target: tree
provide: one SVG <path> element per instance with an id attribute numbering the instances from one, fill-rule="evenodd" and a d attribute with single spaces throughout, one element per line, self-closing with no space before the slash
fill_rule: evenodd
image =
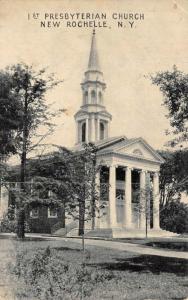
<path id="1" fill-rule="evenodd" d="M 165 163 L 161 166 L 160 175 L 160 220 L 161 228 L 179 233 L 181 231 L 186 227 L 186 223 L 188 222 L 187 217 L 181 220 L 183 214 L 185 217 L 187 213 L 187 206 L 183 203 L 180 202 L 182 192 L 188 192 L 188 176 L 187 172 L 188 166 L 188 151 L 184 150 L 179 151 L 160 151 L 160 153 L 163 157 L 165 159 Z"/>
<path id="2" fill-rule="evenodd" d="M 58 173 L 58 179 L 66 185 L 64 195 L 65 207 L 67 214 L 71 216 L 74 220 L 78 220 L 79 225 L 78 234 L 83 236 L 85 227 L 85 222 L 92 220 L 92 227 L 94 228 L 95 224 L 96 212 L 100 208 L 97 204 L 98 200 L 99 200 L 98 183 L 96 183 L 96 176 L 99 171 L 100 167 L 96 165 L 96 154 L 97 148 L 92 144 L 84 144 L 82 151 L 73 152 L 69 152 L 64 163 L 64 167 L 62 171 L 62 161 L 59 166 L 60 167 L 56 172 L 56 177 Z M 61 160 L 65 159 L 64 154 L 61 158 Z"/>
<path id="3" fill-rule="evenodd" d="M 59 151 L 53 153 L 48 157 L 44 157 L 39 160 L 34 160 L 31 164 L 32 176 L 34 175 L 36 179 L 44 183 L 44 190 L 50 188 L 54 193 L 64 211 L 64 218 L 65 216 L 65 210 L 67 215 L 71 216 L 74 220 L 78 220 L 79 227 L 78 231 L 79 235 L 84 235 L 85 222 L 91 220 L 93 230 L 94 229 L 96 217 L 99 217 L 98 211 L 103 205 L 103 201 L 101 201 L 99 206 L 99 198 L 106 188 L 106 184 L 101 182 L 100 192 L 99 196 L 99 184 L 96 180 L 96 176 L 100 171 L 100 166 L 96 164 L 96 152 L 97 150 L 95 146 L 91 144 L 85 144 L 82 150 L 73 152 L 63 147 L 58 147 Z"/>
<path id="4" fill-rule="evenodd" d="M 140 189 L 139 187 L 134 191 L 133 196 L 136 203 L 135 209 L 138 215 L 139 221 L 139 223 L 143 222 L 145 230 L 145 236 L 147 239 L 148 235 L 148 228 L 150 228 L 151 223 L 151 219 L 156 212 L 155 212 L 153 206 L 151 210 L 151 205 L 153 198 L 152 187 L 150 181 L 147 179 L 146 183 L 145 188 Z"/>
<path id="5" fill-rule="evenodd" d="M 159 73 L 150 77 L 153 84 L 159 86 L 160 90 L 163 95 L 163 104 L 167 107 L 168 111 L 167 117 L 169 118 L 172 129 L 171 133 L 175 135 L 175 138 L 172 139 L 170 143 L 171 146 L 175 146 L 178 144 L 188 140 L 188 75 L 178 70 L 176 66 L 174 66 L 172 71 L 157 72 Z"/>
<path id="6" fill-rule="evenodd" d="M 21 118 L 19 111 L 19 102 L 17 98 L 15 98 L 12 92 L 13 86 L 14 85 L 12 75 L 11 77 L 8 71 L 1 71 L 0 74 L 0 146 L 1 144 L 0 151 L 1 161 L 6 159 L 5 158 L 9 155 L 14 154 L 16 153 L 15 136 L 20 124 Z"/>
<path id="7" fill-rule="evenodd" d="M 188 151 L 160 151 L 160 155 L 165 159 L 165 164 L 161 165 L 160 174 L 160 203 L 161 209 L 170 202 L 174 200 L 180 199 L 181 193 L 181 192 L 186 191 L 188 191 L 188 177 L 187 173 L 188 161 Z"/>
<path id="8" fill-rule="evenodd" d="M 53 74 L 46 76 L 46 70 L 42 69 L 36 72 L 33 67 L 22 63 L 15 65 L 6 68 L 6 75 L 10 80 L 11 84 L 8 84 L 8 89 L 6 101 L 8 105 L 12 101 L 17 103 L 19 119 L 18 120 L 18 126 L 14 140 L 14 144 L 15 152 L 20 156 L 20 181 L 20 201 L 17 201 L 18 220 L 17 229 L 17 236 L 20 238 L 24 238 L 25 205 L 28 191 L 26 184 L 27 172 L 26 165 L 28 154 L 39 146 L 48 135 L 52 133 L 54 129 L 54 125 L 52 122 L 53 117 L 62 111 L 52 113 L 49 105 L 46 104 L 45 99 L 46 92 L 56 86 L 60 81 L 56 81 Z M 46 129 L 45 133 L 39 133 L 40 126 Z"/>
<path id="9" fill-rule="evenodd" d="M 180 200 L 176 200 L 169 202 L 161 211 L 161 222 L 160 224 L 163 229 L 178 233 L 188 233 L 188 205 L 184 203 L 180 202 Z"/>

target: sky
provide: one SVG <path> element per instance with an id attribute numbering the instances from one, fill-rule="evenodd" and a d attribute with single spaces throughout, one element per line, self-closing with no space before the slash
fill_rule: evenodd
<path id="1" fill-rule="evenodd" d="M 65 19 L 60 19 L 60 27 L 40 27 L 45 15 L 53 14 L 57 16 L 61 13 L 92 13 L 97 14 L 105 13 L 107 17 L 107 27 L 96 28 L 96 35 L 99 55 L 101 66 L 107 86 L 104 98 L 106 107 L 113 117 L 111 125 L 111 136 L 124 135 L 129 138 L 142 136 L 154 149 L 162 149 L 168 138 L 165 134 L 165 129 L 169 128 L 169 122 L 166 117 L 167 111 L 162 104 L 162 95 L 158 88 L 152 85 L 148 76 L 159 71 L 171 70 L 174 64 L 182 71 L 187 72 L 188 66 L 188 1 L 158 0 L 137 1 L 121 0 L 95 0 L 91 1 L 87 0 L 37 1 L 39 0 L 21 1 L 0 0 L 0 69 L 4 69 L 8 65 L 20 62 L 31 64 L 36 68 L 48 67 L 47 71 L 55 73 L 57 78 L 63 80 L 62 84 L 49 93 L 46 98 L 48 103 L 54 102 L 54 108 L 63 108 L 68 111 L 56 120 L 57 126 L 55 133 L 46 142 L 70 147 L 74 145 L 76 132 L 75 128 L 74 115 L 80 107 L 82 100 L 82 96 L 80 84 L 86 70 L 89 57 L 91 38 L 93 28 L 68 27 Z M 117 27 L 117 21 L 112 18 L 112 13 L 144 14 L 144 20 L 123 20 L 125 27 Z M 129 22 L 135 21 L 132 28 Z M 45 21 L 51 21 L 48 17 Z"/>

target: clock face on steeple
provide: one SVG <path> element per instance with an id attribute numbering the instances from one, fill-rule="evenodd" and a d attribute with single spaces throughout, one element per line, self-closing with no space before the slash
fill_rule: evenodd
<path id="1" fill-rule="evenodd" d="M 99 57 L 97 48 L 96 35 L 95 31 L 93 31 L 91 42 L 91 45 L 87 69 L 84 74 L 84 79 L 81 84 L 82 90 L 82 105 L 79 111 L 75 115 L 75 119 L 77 126 L 77 137 L 76 144 L 82 143 L 94 142 L 108 138 L 109 132 L 109 122 L 111 121 L 112 117 L 106 110 L 104 102 L 104 94 L 106 86 L 103 77 L 103 73 L 100 66 Z"/>

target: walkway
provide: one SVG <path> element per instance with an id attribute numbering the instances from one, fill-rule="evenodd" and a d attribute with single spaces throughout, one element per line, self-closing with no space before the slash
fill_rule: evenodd
<path id="1" fill-rule="evenodd" d="M 152 255 L 166 257 L 177 258 L 184 259 L 188 259 L 188 253 L 186 252 L 178 251 L 174 251 L 161 249 L 157 249 L 147 246 L 136 244 L 129 243 L 125 243 L 113 241 L 100 240 L 92 239 L 85 239 L 85 245 L 87 248 L 87 245 L 92 246 L 96 246 L 108 248 L 116 250 L 125 251 L 136 253 L 143 255 Z M 81 239 L 75 238 L 71 240 L 77 243 L 82 243 Z M 65 238 L 64 238 L 64 240 L 70 240 Z"/>
<path id="2" fill-rule="evenodd" d="M 161 249 L 151 248 L 153 247 L 138 244 L 134 244 L 130 243 L 115 241 L 110 241 L 94 238 L 96 239 L 90 239 L 86 238 L 85 241 L 85 246 L 94 246 L 108 248 L 116 250 L 131 252 L 143 255 L 153 255 L 158 256 L 175 258 L 184 259 L 188 259 L 188 254 L 187 252 L 171 250 Z M 26 237 L 40 238 L 48 240 L 59 240 L 70 241 L 75 242 L 81 244 L 82 242 L 81 238 L 71 238 L 57 237 L 45 234 L 46 235 L 40 234 L 35 234 L 29 233 L 31 234 L 26 234 Z M 7 236 L 12 236 L 12 233 Z M 2 241 L 1 239 L 0 242 Z"/>

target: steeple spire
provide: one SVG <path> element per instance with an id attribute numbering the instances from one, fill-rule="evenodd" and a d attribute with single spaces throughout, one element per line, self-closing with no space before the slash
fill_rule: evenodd
<path id="1" fill-rule="evenodd" d="M 96 71 L 100 71 L 100 66 L 98 53 L 97 49 L 96 38 L 95 28 L 93 31 L 91 45 L 89 60 L 88 65 L 88 70 Z"/>
<path id="2" fill-rule="evenodd" d="M 84 74 L 84 78 L 81 84 L 82 92 L 82 105 L 79 110 L 75 115 L 75 119 L 77 127 L 77 136 L 76 143 L 86 143 L 90 142 L 94 143 L 100 140 L 107 138 L 109 133 L 109 124 L 112 118 L 111 114 L 108 113 L 105 107 L 104 102 L 104 94 L 106 86 L 103 78 L 103 74 L 100 67 L 97 48 L 96 43 L 96 35 L 95 30 L 93 30 L 91 42 L 90 54 L 89 59 L 88 68 Z"/>

